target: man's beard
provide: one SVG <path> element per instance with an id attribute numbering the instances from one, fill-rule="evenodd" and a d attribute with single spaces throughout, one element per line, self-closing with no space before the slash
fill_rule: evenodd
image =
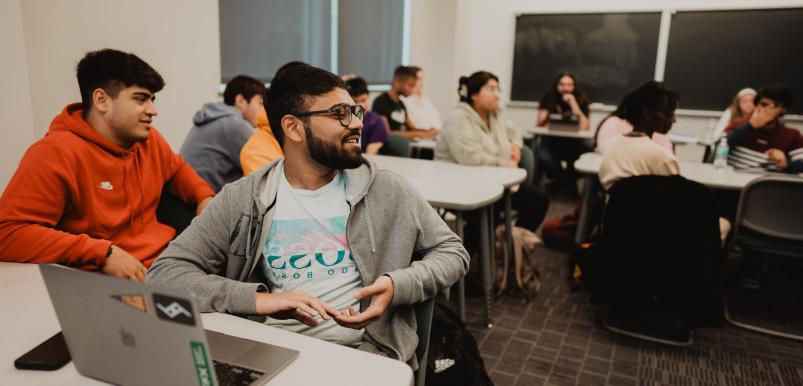
<path id="1" fill-rule="evenodd" d="M 355 152 L 350 152 L 343 148 L 314 136 L 309 125 L 305 125 L 305 135 L 310 156 L 317 162 L 322 165 L 330 168 L 339 170 L 344 169 L 353 169 L 362 165 L 363 160 L 359 146 Z M 359 130 L 352 130 L 353 134 L 359 135 Z"/>

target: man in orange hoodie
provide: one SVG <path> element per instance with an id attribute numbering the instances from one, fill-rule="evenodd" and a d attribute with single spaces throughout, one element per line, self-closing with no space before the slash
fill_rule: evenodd
<path id="1" fill-rule="evenodd" d="M 46 135 L 27 150 L 0 200 L 0 260 L 36 263 L 55 263 L 101 271 L 109 275 L 143 281 L 146 270 L 176 234 L 174 229 L 157 221 L 156 210 L 164 187 L 185 202 L 197 205 L 197 213 L 204 209 L 214 195 L 211 189 L 180 156 L 176 155 L 150 122 L 157 114 L 154 95 L 164 87 L 164 81 L 154 69 L 135 55 L 109 49 L 87 53 L 76 67 L 82 102 L 68 105 L 54 118 Z"/>

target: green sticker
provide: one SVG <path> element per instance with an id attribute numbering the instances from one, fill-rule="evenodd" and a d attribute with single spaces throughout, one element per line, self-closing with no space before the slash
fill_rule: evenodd
<path id="1" fill-rule="evenodd" d="M 213 386 L 214 384 L 212 375 L 205 349 L 203 343 L 195 341 L 191 341 L 190 343 L 193 361 L 194 364 L 199 385 L 204 386 Z"/>

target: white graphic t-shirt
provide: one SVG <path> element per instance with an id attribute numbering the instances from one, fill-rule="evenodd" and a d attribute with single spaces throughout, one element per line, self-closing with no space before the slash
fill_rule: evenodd
<path id="1" fill-rule="evenodd" d="M 282 169 L 276 200 L 275 215 L 263 251 L 267 276 L 272 293 L 299 291 L 319 299 L 337 310 L 343 310 L 350 306 L 359 309 L 359 301 L 352 296 L 363 284 L 349 248 L 346 231 L 349 209 L 345 193 L 345 176 L 339 172 L 330 183 L 314 191 L 291 188 Z M 308 326 L 294 319 L 282 320 L 268 318 L 267 324 L 339 344 L 354 346 L 359 344 L 364 331 L 341 327 L 332 319 L 325 321 L 318 317 L 319 324 L 315 327 Z M 263 199 L 267 193 L 263 191 Z"/>

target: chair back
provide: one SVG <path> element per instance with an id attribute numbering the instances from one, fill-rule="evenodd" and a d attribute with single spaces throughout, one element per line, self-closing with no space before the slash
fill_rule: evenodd
<path id="1" fill-rule="evenodd" d="M 179 198 L 168 191 L 167 188 L 164 188 L 156 211 L 157 220 L 161 223 L 169 226 L 175 229 L 177 235 L 183 232 L 190 224 L 196 214 L 196 206 L 184 202 Z"/>
<path id="2" fill-rule="evenodd" d="M 419 303 L 414 306 L 414 310 L 417 324 L 417 335 L 419 340 L 415 351 L 418 359 L 418 368 L 415 374 L 415 384 L 418 386 L 424 386 L 427 367 L 428 356 L 430 336 L 435 300 L 433 297 L 423 302 Z"/>
<path id="3" fill-rule="evenodd" d="M 753 181 L 746 186 L 741 193 L 734 230 L 734 236 L 746 229 L 766 236 L 793 241 L 803 241 L 803 178 L 784 176 L 767 176 Z"/>
<path id="4" fill-rule="evenodd" d="M 525 182 L 529 184 L 533 184 L 533 181 L 535 169 L 535 157 L 533 151 L 529 147 L 525 146 L 521 148 L 521 159 L 519 163 L 519 167 L 525 169 L 527 173 L 526 177 Z"/>
<path id="5" fill-rule="evenodd" d="M 409 140 L 402 136 L 390 133 L 389 135 L 389 139 L 380 150 L 380 154 L 391 156 L 404 157 L 411 157 L 412 152 Z"/>

